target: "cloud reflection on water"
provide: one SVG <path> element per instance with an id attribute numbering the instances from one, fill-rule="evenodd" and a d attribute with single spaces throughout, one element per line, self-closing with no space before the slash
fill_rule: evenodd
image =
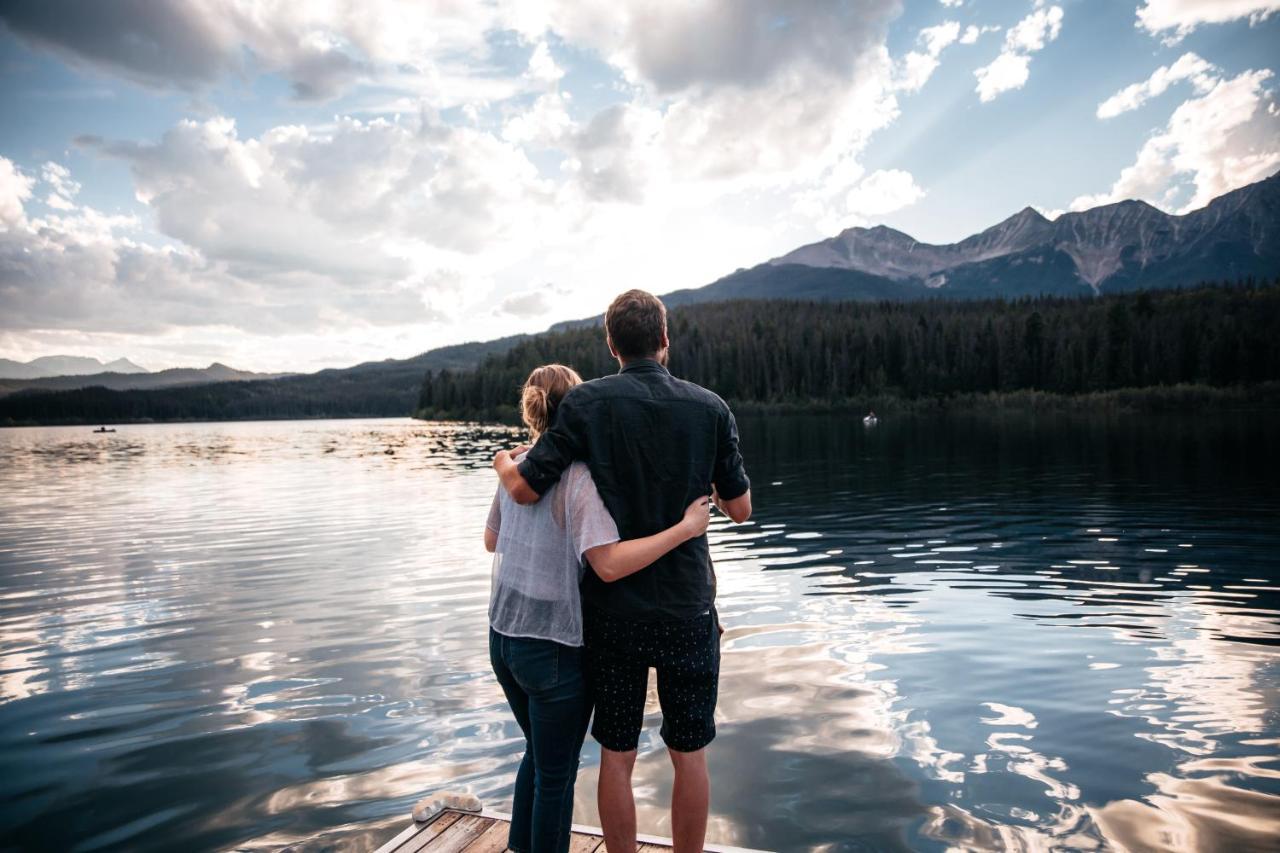
<path id="1" fill-rule="evenodd" d="M 1254 849 L 1276 833 L 1277 610 L 1274 518 L 1280 499 L 1259 477 L 1274 452 L 1264 424 L 1246 433 L 1164 429 L 1153 450 L 1142 429 L 988 424 L 981 428 L 917 422 L 843 431 L 839 419 L 743 420 L 744 445 L 758 489 L 755 523 L 712 528 L 726 634 L 718 739 L 712 750 L 714 840 L 777 849 Z M 147 426 L 89 443 L 74 430 L 13 430 L 0 434 L 0 762 L 1 824 L 24 836 L 157 848 L 177 836 L 198 847 L 369 846 L 389 835 L 417 796 L 439 786 L 469 786 L 492 806 L 507 807 L 522 742 L 488 669 L 484 632 L 490 567 L 478 539 L 493 485 L 487 462 L 511 431 L 396 421 Z M 655 696 L 636 774 L 643 830 L 665 833 L 671 773 L 658 737 Z M 588 742 L 578 794 L 578 820 L 594 822 L 595 746 Z M 1258 458 L 1237 455 L 1242 440 Z"/>

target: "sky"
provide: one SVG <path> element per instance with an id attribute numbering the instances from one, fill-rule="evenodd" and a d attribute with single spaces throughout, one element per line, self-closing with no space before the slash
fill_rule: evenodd
<path id="1" fill-rule="evenodd" d="M 439 346 L 545 329 L 554 322 L 597 315 L 622 290 L 637 286 L 658 293 L 704 284 L 850 227 L 886 224 L 927 242 L 954 242 L 1031 205 L 1050 215 L 1135 197 L 1178 214 L 1280 170 L 1280 108 L 1276 96 L 1280 47 L 1280 0 L 694 0 L 664 4 L 617 0 L 3 0 L 0 7 L 0 356 L 23 361 L 52 353 L 130 359 L 150 369 L 222 362 L 247 371 L 303 371 L 413 355 Z"/>

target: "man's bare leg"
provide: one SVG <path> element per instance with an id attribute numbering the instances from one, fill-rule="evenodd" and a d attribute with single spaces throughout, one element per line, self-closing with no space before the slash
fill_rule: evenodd
<path id="1" fill-rule="evenodd" d="M 709 779 L 705 749 L 689 752 L 681 752 L 668 749 L 674 768 L 674 781 L 672 797 L 672 827 L 674 853 L 701 853 L 705 839 L 709 808 Z"/>
<path id="2" fill-rule="evenodd" d="M 636 750 L 617 752 L 602 747 L 598 786 L 598 808 L 608 853 L 633 853 L 636 849 L 636 815 L 632 787 L 632 773 L 637 754 Z"/>

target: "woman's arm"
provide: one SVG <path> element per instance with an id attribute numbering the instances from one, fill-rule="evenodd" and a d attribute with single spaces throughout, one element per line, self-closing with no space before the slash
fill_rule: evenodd
<path id="1" fill-rule="evenodd" d="M 584 556 L 598 576 L 607 583 L 626 577 L 650 565 L 660 557 L 684 542 L 702 535 L 708 527 L 710 516 L 709 498 L 702 496 L 689 505 L 681 521 L 661 532 L 647 537 L 611 543 L 588 549 Z"/>
<path id="2" fill-rule="evenodd" d="M 484 533 L 484 543 L 486 550 L 490 553 L 494 553 L 496 549 L 501 522 L 501 511 L 500 494 L 495 494 L 488 516 Z"/>

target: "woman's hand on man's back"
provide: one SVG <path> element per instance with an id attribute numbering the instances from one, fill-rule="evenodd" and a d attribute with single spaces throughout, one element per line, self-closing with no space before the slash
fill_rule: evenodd
<path id="1" fill-rule="evenodd" d="M 708 528 L 710 519 L 710 500 L 708 496 L 700 496 L 686 508 L 682 522 L 689 540 L 704 534 Z"/>

